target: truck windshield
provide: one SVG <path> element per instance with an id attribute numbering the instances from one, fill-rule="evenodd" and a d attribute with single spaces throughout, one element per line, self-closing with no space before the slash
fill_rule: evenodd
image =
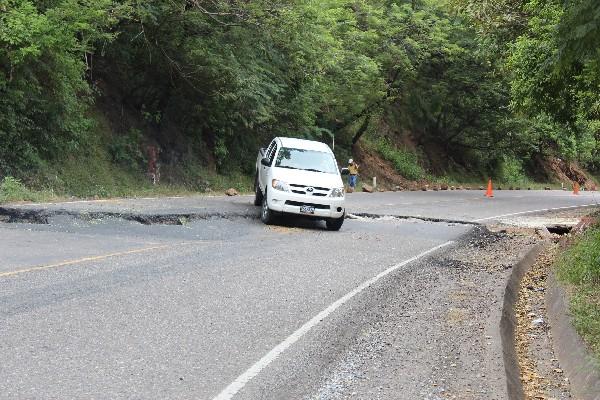
<path id="1" fill-rule="evenodd" d="M 282 147 L 278 153 L 275 166 L 281 168 L 297 169 L 318 172 L 322 172 L 332 174 L 337 174 L 338 172 L 334 157 L 330 153 L 317 151 Z"/>

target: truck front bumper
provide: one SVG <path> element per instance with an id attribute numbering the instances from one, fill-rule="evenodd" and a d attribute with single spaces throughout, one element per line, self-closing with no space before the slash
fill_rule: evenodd
<path id="1" fill-rule="evenodd" d="M 328 218 L 341 218 L 345 213 L 345 198 L 339 198 L 315 196 L 298 195 L 293 193 L 272 190 L 267 192 L 267 196 L 268 204 L 270 209 L 277 212 L 301 215 L 311 217 L 327 219 Z M 306 213 L 301 212 L 302 206 L 307 206 L 314 207 L 314 214 Z"/>

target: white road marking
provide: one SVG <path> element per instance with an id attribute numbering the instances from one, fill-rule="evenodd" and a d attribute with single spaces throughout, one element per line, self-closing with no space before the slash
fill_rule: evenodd
<path id="1" fill-rule="evenodd" d="M 520 215 L 533 213 L 540 212 L 554 211 L 567 209 L 578 208 L 597 206 L 599 206 L 599 203 L 595 203 L 593 204 L 589 204 L 572 206 L 553 208 L 533 210 L 520 212 L 501 215 L 473 220 L 473 222 L 481 222 L 500 218 Z"/>
<path id="2" fill-rule="evenodd" d="M 314 327 L 351 299 L 381 279 L 400 268 L 434 252 L 440 249 L 448 246 L 454 243 L 454 241 L 448 241 L 389 268 L 372 278 L 366 281 L 319 313 L 279 344 L 242 374 L 218 395 L 212 400 L 227 400 L 231 399 L 249 382 L 255 377 L 265 368 Z"/>

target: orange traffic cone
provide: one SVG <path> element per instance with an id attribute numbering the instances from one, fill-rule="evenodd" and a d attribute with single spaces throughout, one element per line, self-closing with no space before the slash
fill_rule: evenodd
<path id="1" fill-rule="evenodd" d="M 575 182 L 573 186 L 573 194 L 575 195 L 579 195 L 580 190 L 580 186 L 578 182 Z"/>
<path id="2" fill-rule="evenodd" d="M 486 197 L 490 198 L 494 197 L 493 194 L 492 179 L 490 178 L 488 182 L 487 190 L 485 196 Z"/>

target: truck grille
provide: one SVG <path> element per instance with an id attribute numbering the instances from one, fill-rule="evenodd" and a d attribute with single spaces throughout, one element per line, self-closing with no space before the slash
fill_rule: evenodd
<path id="1" fill-rule="evenodd" d="M 327 210 L 331 209 L 329 205 L 316 204 L 303 202 L 291 201 L 290 202 L 289 200 L 284 203 L 287 205 L 300 207 L 303 206 L 311 206 L 315 208 L 316 209 Z"/>
<path id="2" fill-rule="evenodd" d="M 291 190 L 293 193 L 298 194 L 312 196 L 320 197 L 324 197 L 328 196 L 331 190 L 330 188 L 316 187 L 309 186 L 305 185 L 294 184 L 290 184 Z M 308 189 L 313 189 L 311 190 Z"/>

